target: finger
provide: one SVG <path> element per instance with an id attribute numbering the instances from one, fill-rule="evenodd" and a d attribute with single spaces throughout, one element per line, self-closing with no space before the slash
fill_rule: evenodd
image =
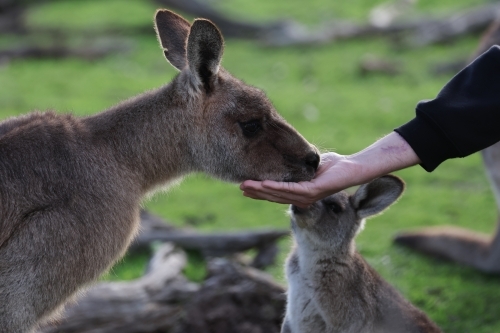
<path id="1" fill-rule="evenodd" d="M 279 197 L 268 194 L 258 193 L 246 191 L 244 191 L 243 194 L 246 198 L 247 197 L 258 200 L 266 200 L 272 202 L 278 203 L 282 203 L 284 204 L 288 203 L 287 201 Z"/>
<path id="2" fill-rule="evenodd" d="M 302 201 L 299 199 L 304 197 L 305 196 L 298 194 L 286 190 L 280 189 L 282 190 L 277 190 L 260 186 L 256 186 L 258 187 L 249 187 L 244 189 L 245 192 L 249 192 L 253 194 L 254 195 L 262 195 L 271 196 L 288 200 L 293 200 Z"/>
<path id="3" fill-rule="evenodd" d="M 313 179 L 316 178 L 324 173 L 337 163 L 340 160 L 336 158 L 324 158 L 326 159 L 322 159 L 320 163 Z"/>
<path id="4" fill-rule="evenodd" d="M 240 185 L 240 189 L 251 194 L 255 197 L 257 197 L 262 200 L 266 200 L 274 202 L 294 204 L 302 208 L 308 207 L 317 200 L 313 190 L 308 189 L 306 185 L 313 184 L 309 182 L 294 183 L 290 182 L 281 182 L 269 181 L 267 180 L 262 182 L 249 180 Z"/>
<path id="5" fill-rule="evenodd" d="M 343 158 L 345 158 L 345 156 L 332 152 L 327 152 L 329 153 L 324 153 L 320 155 L 320 166 L 322 163 L 329 162 L 335 162 Z"/>
<path id="6" fill-rule="evenodd" d="M 244 191 L 245 190 L 249 189 L 256 190 L 261 190 L 262 188 L 262 182 L 260 181 L 247 180 L 240 184 L 240 189 Z"/>
<path id="7" fill-rule="evenodd" d="M 314 178 L 316 178 L 328 170 L 331 166 L 331 165 L 327 163 L 324 163 L 319 165 L 317 170 L 316 171 Z"/>
<path id="8" fill-rule="evenodd" d="M 242 192 L 243 196 L 253 199 L 258 200 L 267 200 L 262 198 L 257 195 L 250 192 Z"/>
<path id="9" fill-rule="evenodd" d="M 246 193 L 253 198 L 262 200 L 266 200 L 274 202 L 295 204 L 300 207 L 304 208 L 312 204 L 316 200 L 309 195 L 305 196 L 303 194 L 280 190 L 276 190 L 271 188 L 267 188 L 262 186 L 263 182 L 251 181 L 246 181 L 240 185 L 240 189 Z M 269 181 L 273 183 L 279 183 L 275 182 Z M 294 182 L 289 184 L 295 184 Z"/>
<path id="10" fill-rule="evenodd" d="M 306 208 L 312 204 L 308 202 L 304 202 L 300 196 L 294 197 L 286 196 L 282 196 L 276 193 L 269 193 L 258 191 L 253 191 L 250 190 L 242 192 L 244 196 L 259 200 L 266 200 L 272 202 L 284 204 L 292 204 L 302 208 Z"/>
<path id="11" fill-rule="evenodd" d="M 314 189 L 316 185 L 312 182 L 308 182 L 306 181 L 297 183 L 293 182 L 278 182 L 269 180 L 261 181 L 256 181 L 248 180 L 240 185 L 240 189 L 244 191 L 249 190 L 263 192 L 270 194 L 274 194 L 278 196 L 282 196 L 287 197 L 287 193 L 293 194 L 297 196 L 304 197 L 307 201 L 315 200 L 316 191 Z M 296 197 L 290 197 L 290 199 L 296 200 Z"/>
<path id="12" fill-rule="evenodd" d="M 271 197 L 259 195 L 260 196 L 254 199 L 259 200 L 264 200 L 275 203 L 281 204 L 285 204 L 289 205 L 291 204 L 297 206 L 301 208 L 306 208 L 310 206 L 301 202 L 297 202 L 291 201 L 281 198 L 275 197 Z M 243 194 L 246 196 L 247 196 L 247 195 Z M 248 195 L 249 198 L 250 196 Z"/>
<path id="13" fill-rule="evenodd" d="M 305 195 L 310 196 L 312 191 L 311 192 L 310 185 L 313 183 L 307 182 L 301 182 L 297 183 L 291 182 L 278 182 L 266 180 L 259 185 L 262 187 L 262 191 L 266 190 L 279 191 L 277 192 L 290 193 L 295 194 L 303 196 Z"/>

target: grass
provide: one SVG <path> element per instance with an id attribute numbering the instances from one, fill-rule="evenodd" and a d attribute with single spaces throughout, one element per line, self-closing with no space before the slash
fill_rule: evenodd
<path id="1" fill-rule="evenodd" d="M 323 149 L 345 154 L 356 152 L 413 117 L 415 104 L 422 99 L 433 98 L 451 76 L 433 77 L 428 68 L 435 63 L 467 56 L 474 50 L 478 41 L 477 37 L 468 37 L 452 44 L 413 49 L 396 49 L 383 39 L 369 39 L 343 42 L 318 47 L 277 49 L 263 48 L 249 41 L 227 40 L 223 65 L 236 76 L 265 90 L 279 111 L 309 140 Z M 455 225 L 487 233 L 494 232 L 497 209 L 482 167 L 480 156 L 476 154 L 467 158 L 447 161 L 430 175 L 418 166 L 398 173 L 407 183 L 407 193 L 393 208 L 381 216 L 368 221 L 365 231 L 358 238 L 358 248 L 371 264 L 409 299 L 424 310 L 447 332 L 471 332 L 484 333 L 500 331 L 500 279 L 441 261 L 431 259 L 392 245 L 392 238 L 398 231 L 434 225 Z M 37 109 L 50 109 L 84 115 L 100 111 L 126 98 L 166 83 L 175 75 L 175 71 L 164 59 L 151 29 L 151 36 L 137 36 L 131 41 L 132 49 L 95 62 L 72 60 L 16 61 L 0 67 L 0 117 L 5 118 Z M 289 222 L 284 213 L 285 206 L 243 198 L 236 185 L 218 182 L 201 175 L 193 175 L 168 193 L 160 194 L 145 203 L 147 209 L 180 226 L 186 225 L 194 219 L 202 222 L 198 227 L 202 231 L 244 229 L 270 227 L 287 228 Z M 137 0 L 127 1 L 127 6 L 116 0 L 98 1 L 83 0 L 76 2 L 60 2 L 35 8 L 28 14 L 28 22 L 35 27 L 65 27 L 78 39 L 78 31 L 120 26 L 136 26 L 151 20 L 154 8 L 146 2 Z M 305 10 L 300 0 L 253 1 L 232 0 L 214 2 L 220 9 L 237 17 L 261 21 L 279 17 L 289 17 L 312 25 L 321 20 L 337 17 L 364 20 L 375 2 L 366 0 L 340 1 L 310 0 Z M 361 78 L 357 70 L 358 63 L 367 53 L 398 61 L 403 65 L 404 74 L 394 77 L 374 76 Z M 147 258 L 147 253 L 124 258 L 112 271 L 106 279 L 131 279 L 142 274 Z M 479 0 L 440 1 L 420 0 L 417 11 L 439 13 L 479 4 Z M 203 279 L 204 267 L 198 255 L 190 254 L 190 266 L 185 270 L 195 280 Z M 280 242 L 281 251 L 278 264 L 268 270 L 283 284 L 282 264 L 291 240 Z M 0 46 L 23 42 L 8 36 L 0 36 Z"/>

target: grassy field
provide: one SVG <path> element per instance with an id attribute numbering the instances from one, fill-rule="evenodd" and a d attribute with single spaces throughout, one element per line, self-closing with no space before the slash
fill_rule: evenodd
<path id="1" fill-rule="evenodd" d="M 433 77 L 428 70 L 433 64 L 468 56 L 476 47 L 478 37 L 469 37 L 452 44 L 415 49 L 396 49 L 383 39 L 370 39 L 336 43 L 319 47 L 275 49 L 263 48 L 249 41 L 227 40 L 223 66 L 248 83 L 264 89 L 278 110 L 310 141 L 325 151 L 335 151 L 344 154 L 354 153 L 413 117 L 415 104 L 422 99 L 433 98 L 451 76 Z M 433 225 L 455 225 L 491 234 L 495 229 L 497 209 L 482 167 L 480 156 L 476 154 L 467 158 L 448 161 L 430 175 L 418 166 L 398 173 L 407 182 L 407 191 L 403 198 L 387 213 L 368 222 L 357 243 L 360 251 L 377 270 L 409 299 L 424 310 L 447 332 L 468 332 L 485 333 L 500 332 L 500 278 L 424 257 L 393 245 L 392 238 L 398 231 Z M 138 36 L 127 41 L 130 50 L 93 62 L 73 60 L 16 61 L 0 67 L 0 117 L 5 118 L 37 109 L 42 110 L 50 109 L 84 115 L 100 111 L 126 98 L 169 82 L 176 72 L 164 59 L 151 28 L 151 36 Z M 271 227 L 287 228 L 289 222 L 284 213 L 286 206 L 245 199 L 235 185 L 218 182 L 201 175 L 194 175 L 166 194 L 160 194 L 145 203 L 146 208 L 179 226 L 186 225 L 194 219 L 201 222 L 197 228 L 204 230 L 232 230 Z M 26 18 L 32 27 L 64 27 L 73 33 L 75 45 L 82 42 L 79 31 L 97 30 L 109 26 L 131 26 L 151 22 L 155 7 L 143 1 L 83 1 L 62 2 L 33 9 Z M 337 17 L 364 20 L 375 2 L 364 0 L 342 1 L 310 0 L 306 9 L 299 0 L 227 0 L 214 2 L 220 9 L 237 17 L 258 20 L 287 16 L 310 25 Z M 404 69 L 402 75 L 393 77 L 376 76 L 362 77 L 358 74 L 358 63 L 367 53 L 400 62 Z M 439 13 L 482 3 L 478 0 L 420 0 L 416 8 L 419 12 Z M 126 259 L 111 272 L 108 278 L 132 278 L 142 273 L 145 255 Z M 286 240 L 281 243 L 280 262 L 269 271 L 284 284 L 282 264 L 290 242 Z M 9 36 L 0 36 L 0 47 L 26 42 Z"/>

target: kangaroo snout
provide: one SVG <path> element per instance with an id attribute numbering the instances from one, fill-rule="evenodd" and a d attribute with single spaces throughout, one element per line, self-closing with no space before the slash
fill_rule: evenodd
<path id="1" fill-rule="evenodd" d="M 305 159 L 305 163 L 306 167 L 311 168 L 312 168 L 315 173 L 319 165 L 320 160 L 320 156 L 316 151 L 312 151 L 306 155 Z"/>
<path id="2" fill-rule="evenodd" d="M 320 156 L 316 148 L 313 145 L 310 149 L 306 150 L 305 154 L 301 155 L 292 155 L 284 154 L 283 157 L 285 163 L 291 172 L 289 173 L 288 177 L 284 178 L 283 181 L 290 182 L 295 182 L 306 181 L 311 180 L 314 176 L 319 166 L 320 160 Z"/>
<path id="3" fill-rule="evenodd" d="M 322 204 L 319 200 L 307 208 L 302 208 L 294 205 L 290 205 L 289 212 L 291 218 L 292 230 L 295 225 L 302 229 L 306 229 L 314 226 L 317 220 L 318 213 L 320 213 Z"/>
<path id="4" fill-rule="evenodd" d="M 311 205 L 307 208 L 302 208 L 295 205 L 290 205 L 290 215 L 293 217 L 299 217 L 307 214 L 308 215 L 317 215 L 312 212 L 313 211 L 317 211 L 320 207 L 322 205 L 321 201 L 317 201 Z"/>
<path id="5" fill-rule="evenodd" d="M 304 213 L 307 209 L 298 207 L 299 206 L 291 205 L 290 208 L 292 214 L 295 215 L 299 215 Z"/>

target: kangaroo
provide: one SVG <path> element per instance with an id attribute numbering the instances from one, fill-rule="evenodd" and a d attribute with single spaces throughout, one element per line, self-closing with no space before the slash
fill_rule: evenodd
<path id="1" fill-rule="evenodd" d="M 471 267 L 483 272 L 493 274 L 500 274 L 500 216 L 497 220 L 498 226 L 495 234 L 491 237 L 461 228 L 450 226 L 429 227 L 414 231 L 400 232 L 394 239 L 396 243 L 439 258 L 448 260 Z M 488 178 L 496 199 L 497 208 L 500 209 L 500 141 L 487 148 L 483 149 L 481 153 Z M 484 34 L 476 50 L 470 59 L 471 61 L 494 45 L 500 44 L 500 19 L 496 19 Z"/>
<path id="2" fill-rule="evenodd" d="M 198 19 L 192 24 L 171 11 L 159 9 L 155 16 L 155 27 L 160 44 L 166 58 L 180 72 L 169 84 L 121 103 L 95 115 L 80 118 L 52 113 L 34 113 L 5 121 L 0 126 L 0 333 L 19 333 L 32 331 L 39 322 L 48 318 L 83 287 L 96 279 L 122 256 L 138 229 L 141 198 L 156 189 L 178 180 L 188 173 L 203 172 L 225 181 L 240 182 L 246 179 L 296 181 L 312 179 L 319 162 L 319 152 L 279 115 L 263 92 L 236 79 L 220 66 L 223 49 L 223 38 L 217 27 L 208 20 Z"/>
<path id="3" fill-rule="evenodd" d="M 426 333 L 441 332 L 439 328 L 422 312 L 406 300 L 371 267 L 355 249 L 354 239 L 363 227 L 366 218 L 380 213 L 398 199 L 404 190 L 404 182 L 395 176 L 384 176 L 360 187 L 351 197 L 345 192 L 337 193 L 317 202 L 306 210 L 292 205 L 290 209 L 291 223 L 295 244 L 287 260 L 285 269 L 288 282 L 287 302 L 286 313 L 281 333 L 314 333 L 318 332 L 333 333 Z"/>

